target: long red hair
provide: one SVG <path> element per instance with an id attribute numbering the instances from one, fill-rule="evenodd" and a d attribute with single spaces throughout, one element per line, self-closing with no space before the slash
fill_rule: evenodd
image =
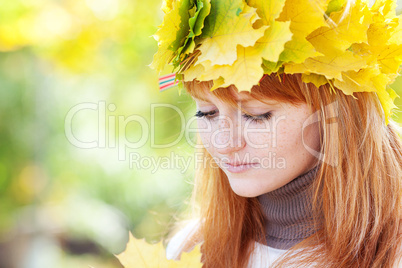
<path id="1" fill-rule="evenodd" d="M 302 82 L 301 75 L 279 75 L 273 74 L 264 77 L 259 86 L 252 87 L 250 95 L 258 99 L 268 98 L 293 103 L 307 103 L 314 111 L 318 111 L 320 118 L 322 163 L 314 183 L 314 206 L 315 224 L 319 227 L 319 231 L 297 245 L 293 249 L 303 248 L 299 251 L 291 250 L 273 266 L 278 267 L 380 267 L 393 267 L 401 253 L 402 235 L 402 146 L 396 123 L 392 121 L 385 126 L 383 110 L 375 92 L 358 92 L 351 96 L 326 84 L 317 89 L 314 85 Z M 194 195 L 200 206 L 200 216 L 203 220 L 201 230 L 203 241 L 202 250 L 204 267 L 246 267 L 256 241 L 264 244 L 264 230 L 262 216 L 257 199 L 237 196 L 231 189 L 225 174 L 217 165 L 207 164 L 197 171 Z M 199 97 L 212 86 L 212 82 L 193 82 L 185 82 L 185 88 L 192 96 Z M 217 89 L 211 93 L 225 102 L 233 103 L 233 88 Z M 207 162 L 214 161 L 205 149 L 201 149 Z M 293 256 L 297 251 L 297 259 Z"/>

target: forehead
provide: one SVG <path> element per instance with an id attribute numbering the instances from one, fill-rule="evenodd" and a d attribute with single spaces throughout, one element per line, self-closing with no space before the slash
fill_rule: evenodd
<path id="1" fill-rule="evenodd" d="M 219 92 L 221 93 L 215 92 L 215 93 L 208 91 L 199 92 L 191 97 L 197 102 L 213 103 L 218 102 L 228 103 L 234 105 L 241 103 L 243 104 L 248 103 L 252 105 L 255 103 L 263 103 L 273 105 L 280 103 L 276 100 L 267 97 L 261 98 L 262 97 L 257 98 L 257 96 L 253 96 L 250 92 L 245 91 L 237 92 L 236 91 L 227 89 L 227 92 Z"/>
<path id="2" fill-rule="evenodd" d="M 218 99 L 222 101 L 231 99 L 229 100 L 236 102 L 241 102 L 249 100 L 253 100 L 254 98 L 250 96 L 247 92 L 239 92 L 241 93 L 233 92 L 228 92 L 225 94 L 214 94 L 210 92 L 201 92 L 201 93 L 193 95 L 192 94 L 192 98 L 196 100 L 196 101 L 211 102 Z"/>

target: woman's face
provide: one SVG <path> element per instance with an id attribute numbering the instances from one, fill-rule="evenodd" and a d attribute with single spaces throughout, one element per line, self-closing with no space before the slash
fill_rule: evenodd
<path id="1" fill-rule="evenodd" d="M 247 92 L 234 93 L 241 109 L 234 108 L 228 103 L 223 102 L 208 91 L 206 91 L 202 99 L 194 98 L 196 102 L 199 132 L 204 146 L 227 176 L 232 189 L 236 194 L 246 197 L 254 197 L 280 188 L 298 176 L 304 174 L 315 166 L 318 160 L 307 150 L 319 151 L 320 146 L 319 127 L 315 119 L 306 103 L 295 106 L 290 104 L 269 99 L 259 100 L 251 98 Z"/>

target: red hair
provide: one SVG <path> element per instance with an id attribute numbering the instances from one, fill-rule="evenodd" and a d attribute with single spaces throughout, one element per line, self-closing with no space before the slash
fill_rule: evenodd
<path id="1" fill-rule="evenodd" d="M 302 82 L 301 75 L 284 75 L 281 80 L 276 73 L 263 78 L 258 86 L 252 88 L 250 95 L 260 100 L 267 98 L 293 103 L 306 103 L 323 118 L 336 117 L 337 122 L 320 121 L 322 145 L 321 152 L 324 157 L 315 181 L 314 210 L 316 225 L 320 227 L 319 231 L 294 247 L 293 249 L 303 248 L 302 252 L 291 250 L 273 266 L 277 267 L 344 267 L 394 267 L 401 253 L 402 233 L 401 221 L 402 217 L 402 146 L 396 125 L 392 121 L 385 127 L 383 111 L 377 95 L 372 92 L 356 92 L 354 96 L 346 95 L 341 91 L 326 84 L 317 89 L 314 85 Z M 208 165 L 204 168 L 197 171 L 194 194 L 200 205 L 201 218 L 204 219 L 201 229 L 203 240 L 202 250 L 204 267 L 246 267 L 256 241 L 264 243 L 264 227 L 259 204 L 256 198 L 248 198 L 237 196 L 231 189 L 225 174 L 217 165 Z M 205 91 L 212 87 L 212 82 L 193 82 L 185 82 L 185 88 L 193 96 L 201 98 Z M 224 101 L 234 104 L 233 93 L 234 87 L 226 89 L 216 89 L 212 94 Z M 208 162 L 213 160 L 206 150 L 202 149 Z M 335 167 L 326 163 L 337 162 Z"/>

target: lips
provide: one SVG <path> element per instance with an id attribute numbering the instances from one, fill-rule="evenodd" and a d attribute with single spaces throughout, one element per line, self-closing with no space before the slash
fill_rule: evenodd
<path id="1" fill-rule="evenodd" d="M 230 162 L 225 162 L 227 163 L 222 163 L 222 166 L 228 171 L 232 173 L 239 173 L 244 172 L 251 169 L 251 168 L 255 168 L 259 166 L 259 163 L 248 163 Z"/>
<path id="2" fill-rule="evenodd" d="M 225 162 L 222 164 L 226 165 L 235 166 L 239 166 L 251 164 L 253 163 L 246 163 L 248 162 L 243 163 L 235 162 Z"/>
<path id="3" fill-rule="evenodd" d="M 259 163 L 236 163 L 228 162 L 224 162 L 223 165 L 226 166 L 237 167 L 251 165 L 255 165 Z"/>

